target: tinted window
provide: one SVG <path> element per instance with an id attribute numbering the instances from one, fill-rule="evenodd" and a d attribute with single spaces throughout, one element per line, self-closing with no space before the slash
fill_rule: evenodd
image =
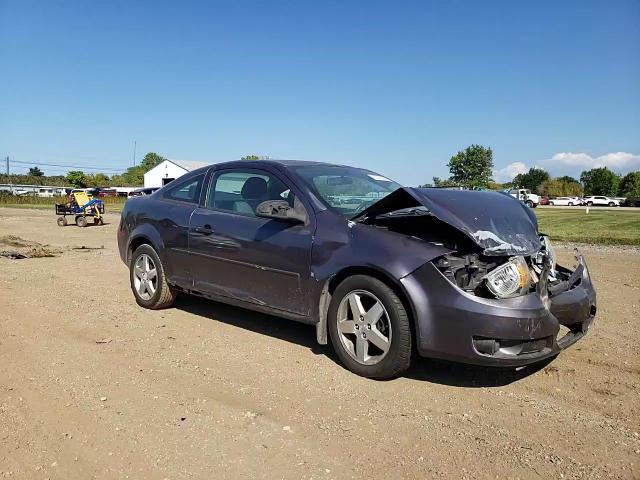
<path id="1" fill-rule="evenodd" d="M 247 215 L 255 215 L 256 207 L 262 202 L 268 200 L 287 200 L 293 207 L 293 195 L 287 186 L 275 176 L 260 170 L 234 170 L 219 172 L 211 183 L 207 197 L 206 207 L 230 211 Z"/>
<path id="2" fill-rule="evenodd" d="M 167 198 L 184 202 L 194 203 L 198 203 L 204 178 L 204 174 L 202 174 L 184 181 L 172 186 L 164 195 Z"/>

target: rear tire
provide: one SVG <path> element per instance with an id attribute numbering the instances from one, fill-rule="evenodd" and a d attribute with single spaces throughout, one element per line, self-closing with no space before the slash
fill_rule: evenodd
<path id="1" fill-rule="evenodd" d="M 535 204 L 530 200 L 528 200 L 527 202 L 526 200 L 526 205 L 530 208 L 535 208 Z"/>
<path id="2" fill-rule="evenodd" d="M 170 307 L 174 302 L 177 294 L 169 285 L 167 281 L 162 263 L 156 251 L 149 244 L 143 244 L 137 248 L 133 253 L 130 264 L 130 282 L 131 288 L 137 303 L 144 308 L 155 310 Z"/>
<path id="3" fill-rule="evenodd" d="M 88 224 L 86 217 L 82 216 L 77 216 L 76 219 L 76 225 L 79 227 L 86 227 Z"/>
<path id="4" fill-rule="evenodd" d="M 592 201 L 588 201 L 587 204 L 587 206 L 592 206 L 594 205 Z"/>
<path id="5" fill-rule="evenodd" d="M 57 218 L 57 222 L 58 226 L 62 227 L 67 226 L 68 223 L 67 222 L 66 217 L 62 216 L 61 216 Z"/>
<path id="6" fill-rule="evenodd" d="M 615 205 L 615 203 L 613 202 L 609 202 L 608 205 L 610 207 L 614 207 Z"/>
<path id="7" fill-rule="evenodd" d="M 572 202 L 568 202 L 568 206 L 573 206 L 574 204 Z"/>
<path id="8" fill-rule="evenodd" d="M 378 279 L 365 275 L 355 275 L 344 280 L 334 291 L 328 313 L 328 329 L 332 345 L 342 364 L 348 369 L 361 376 L 381 380 L 397 377 L 410 366 L 412 355 L 412 333 L 409 317 L 402 302 L 392 289 Z M 358 309 L 359 313 L 354 312 L 354 308 Z M 364 356 L 360 354 L 364 348 Z M 376 311 L 381 313 L 377 316 Z"/>
<path id="9" fill-rule="evenodd" d="M 551 202 L 550 200 L 549 204 L 550 206 L 554 206 L 554 202 Z"/>

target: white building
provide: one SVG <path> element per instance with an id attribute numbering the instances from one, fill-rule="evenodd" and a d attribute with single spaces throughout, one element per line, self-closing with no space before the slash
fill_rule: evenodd
<path id="1" fill-rule="evenodd" d="M 161 187 L 173 180 L 195 169 L 208 165 L 208 163 L 202 162 L 191 161 L 171 160 L 167 159 L 162 162 L 144 174 L 144 188 L 157 187 Z"/>

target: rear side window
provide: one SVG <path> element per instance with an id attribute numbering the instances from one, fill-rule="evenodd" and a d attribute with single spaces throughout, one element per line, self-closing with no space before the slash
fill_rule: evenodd
<path id="1" fill-rule="evenodd" d="M 166 198 L 183 202 L 193 203 L 197 204 L 199 201 L 201 191 L 204 178 L 204 174 L 202 174 L 181 182 L 177 181 L 172 182 L 172 187 L 163 195 Z"/>
<path id="2" fill-rule="evenodd" d="M 240 214 L 254 216 L 258 204 L 266 200 L 286 200 L 293 206 L 293 195 L 285 184 L 272 174 L 259 170 L 240 170 L 224 171 L 217 174 L 211 183 L 207 197 L 206 206 L 210 208 L 229 211 Z"/>

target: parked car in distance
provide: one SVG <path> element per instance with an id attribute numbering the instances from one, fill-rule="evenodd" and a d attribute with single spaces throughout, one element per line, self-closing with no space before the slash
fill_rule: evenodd
<path id="1" fill-rule="evenodd" d="M 110 197 L 115 197 L 119 195 L 115 189 L 103 188 L 96 188 L 94 192 L 94 196 L 101 198 Z"/>
<path id="2" fill-rule="evenodd" d="M 148 188 L 140 188 L 132 191 L 128 194 L 130 198 L 131 197 L 142 196 L 150 195 L 158 190 L 159 190 L 160 187 L 150 187 Z"/>
<path id="3" fill-rule="evenodd" d="M 519 200 L 525 204 L 530 208 L 536 208 L 540 202 L 540 197 L 532 192 L 528 189 L 513 189 L 508 191 L 509 195 Z"/>
<path id="4" fill-rule="evenodd" d="M 621 206 L 628 207 L 640 207 L 640 197 L 627 197 L 621 204 Z"/>
<path id="5" fill-rule="evenodd" d="M 610 206 L 608 207 L 620 206 L 620 201 L 614 198 L 603 196 L 588 196 L 583 198 L 584 204 L 588 206 Z"/>
<path id="6" fill-rule="evenodd" d="M 52 188 L 39 188 L 36 194 L 39 197 L 50 198 L 55 196 L 55 190 Z"/>
<path id="7" fill-rule="evenodd" d="M 362 376 L 380 379 L 395 377 L 409 367 L 414 354 L 476 364 L 517 367 L 550 358 L 581 338 L 589 329 L 596 314 L 596 297 L 584 258 L 577 254 L 575 270 L 556 265 L 555 253 L 547 237 L 539 233 L 535 214 L 519 201 L 501 192 L 402 187 L 384 176 L 366 169 L 312 162 L 268 160 L 221 163 L 189 172 L 150 196 L 129 198 L 123 209 L 117 234 L 120 257 L 128 265 L 131 290 L 139 306 L 151 309 L 169 308 L 179 293 L 191 294 L 314 325 L 318 344 L 331 343 L 340 361 L 350 370 Z"/>
<path id="8" fill-rule="evenodd" d="M 582 204 L 582 199 L 575 197 L 557 197 L 549 199 L 549 205 L 554 206 L 554 205 L 561 206 L 578 206 Z"/>

